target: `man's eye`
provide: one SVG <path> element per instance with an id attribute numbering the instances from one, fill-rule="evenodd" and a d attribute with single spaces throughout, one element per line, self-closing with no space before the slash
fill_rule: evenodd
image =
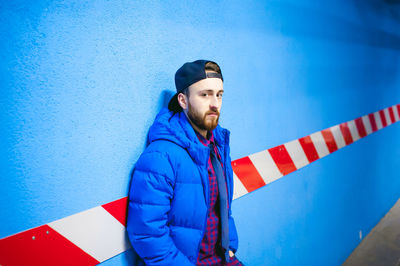
<path id="1" fill-rule="evenodd" d="M 202 97 L 206 97 L 208 95 L 206 93 L 202 93 L 201 95 Z"/>

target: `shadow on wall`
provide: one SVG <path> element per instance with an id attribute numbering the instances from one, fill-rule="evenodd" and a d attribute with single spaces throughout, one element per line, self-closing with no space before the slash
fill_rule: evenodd
<path id="1" fill-rule="evenodd" d="M 390 21 L 395 21 L 400 24 L 400 17 L 399 0 L 387 0 L 383 1 L 363 1 L 362 3 L 358 1 L 354 1 L 354 4 L 357 10 L 362 23 L 362 27 L 368 31 L 364 35 L 367 44 L 375 45 L 379 48 L 383 48 L 398 51 L 400 50 L 400 35 L 398 31 L 392 33 L 381 30 Z M 379 52 L 373 53 L 366 53 L 365 57 L 375 64 L 368 66 L 364 66 L 371 69 L 369 74 L 367 71 L 366 75 L 372 81 L 370 85 L 376 88 L 382 87 L 384 88 L 395 84 L 398 76 L 399 63 L 397 62 L 400 57 L 398 56 L 387 56 L 380 49 Z M 379 94 L 376 96 L 380 97 L 383 95 Z M 390 68 L 386 67 L 390 64 Z"/>
<path id="2" fill-rule="evenodd" d="M 174 95 L 175 93 L 169 90 L 164 90 L 162 91 L 157 104 L 157 115 L 161 110 L 163 108 L 167 108 L 170 100 Z M 146 137 L 146 141 L 145 146 L 143 150 L 149 145 L 149 127 Z"/>
<path id="3" fill-rule="evenodd" d="M 314 40 L 323 40 L 334 43 L 341 43 L 345 46 L 349 44 L 361 45 L 361 47 L 379 49 L 361 49 L 364 53 L 364 57 L 358 57 L 358 60 L 366 60 L 356 62 L 359 67 L 358 72 L 364 75 L 363 79 L 368 79 L 368 89 L 372 90 L 389 87 L 397 81 L 399 69 L 399 56 L 388 56 L 389 53 L 397 53 L 400 49 L 400 35 L 398 31 L 392 32 L 383 30 L 388 21 L 395 21 L 400 23 L 400 10 L 397 4 L 400 0 L 393 1 L 386 0 L 386 1 L 353 1 L 360 19 L 360 23 L 356 23 L 352 21 L 345 19 L 327 11 L 323 13 L 319 10 L 293 4 L 283 3 L 272 4 L 268 8 L 271 14 L 280 14 L 277 18 L 282 34 L 301 40 L 305 37 Z M 312 57 L 316 52 L 311 48 L 305 47 L 305 57 Z M 338 50 L 339 56 L 353 56 L 350 54 L 342 54 L 343 50 Z M 351 74 L 351 79 L 354 81 L 359 76 Z M 384 97 L 381 93 L 376 97 Z M 393 4 L 387 4 L 388 1 Z"/>
<path id="4" fill-rule="evenodd" d="M 173 92 L 170 90 L 163 90 L 159 98 L 157 106 L 157 111 L 159 112 L 163 107 L 167 108 L 168 104 L 170 100 L 175 94 L 175 92 Z"/>
<path id="5" fill-rule="evenodd" d="M 168 104 L 170 100 L 175 94 L 175 92 L 173 92 L 170 90 L 163 90 L 160 95 L 158 100 L 157 107 L 157 114 L 162 110 L 160 109 L 167 108 L 168 106 Z M 142 151 L 143 152 L 149 144 L 149 132 L 150 128 L 149 128 L 146 135 L 146 139 L 145 144 Z M 132 177 L 134 170 L 134 165 L 130 173 L 130 177 Z M 130 183 L 129 186 L 130 188 Z M 128 190 L 129 192 L 129 187 Z"/>
<path id="6" fill-rule="evenodd" d="M 387 2 L 389 4 L 400 4 L 400 0 L 385 0 L 385 2 Z"/>
<path id="7" fill-rule="evenodd" d="M 395 50 L 400 50 L 400 36 L 392 33 L 381 30 L 377 25 L 376 16 L 371 16 L 368 20 L 365 16 L 369 14 L 377 13 L 375 5 L 368 5 L 364 4 L 356 7 L 360 12 L 360 16 L 364 18 L 362 26 L 332 14 L 326 13 L 322 13 L 312 9 L 285 3 L 286 4 L 279 4 L 270 7 L 273 13 L 281 15 L 280 23 L 282 33 L 288 36 L 305 36 L 333 41 L 341 41 L 347 43 L 358 43 L 364 45 Z M 398 19 L 398 14 L 391 13 L 393 19 Z M 385 14 L 389 15 L 389 11 L 385 9 Z M 283 19 L 288 17 L 292 19 Z M 389 10 L 394 12 L 394 10 Z"/>

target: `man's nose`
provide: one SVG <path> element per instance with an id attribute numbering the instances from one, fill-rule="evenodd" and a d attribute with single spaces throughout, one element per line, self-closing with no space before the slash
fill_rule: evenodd
<path id="1" fill-rule="evenodd" d="M 210 102 L 210 107 L 214 107 L 218 108 L 219 103 L 217 97 L 218 96 L 212 96 Z"/>

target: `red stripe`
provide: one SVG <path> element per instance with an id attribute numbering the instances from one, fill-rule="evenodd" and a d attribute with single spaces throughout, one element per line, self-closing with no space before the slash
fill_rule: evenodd
<path id="1" fill-rule="evenodd" d="M 374 115 L 373 113 L 372 113 L 368 115 L 372 129 L 373 133 L 374 132 L 378 130 L 377 127 Z"/>
<path id="2" fill-rule="evenodd" d="M 367 135 L 366 130 L 364 124 L 362 120 L 362 118 L 357 118 L 356 120 L 355 118 L 355 123 L 358 130 L 358 131 L 360 138 L 362 138 L 366 136 Z"/>
<path id="3" fill-rule="evenodd" d="M 351 144 L 352 142 L 353 144 L 353 141 L 350 130 L 349 129 L 347 122 L 343 123 L 339 125 L 341 131 L 346 144 L 347 145 Z"/>
<path id="4" fill-rule="evenodd" d="M 390 117 L 392 123 L 396 122 L 394 114 L 392 107 L 389 107 L 389 111 Z"/>
<path id="5" fill-rule="evenodd" d="M 102 205 L 103 208 L 107 211 L 116 219 L 123 225 L 126 227 L 127 209 L 128 199 L 129 198 L 125 197 L 118 200 Z"/>
<path id="6" fill-rule="evenodd" d="M 43 225 L 8 237 L 0 240 L 0 265 L 39 265 L 43 266 L 60 265 L 64 266 L 71 265 L 96 265 L 100 263 L 71 242 L 55 231 L 47 225 Z"/>
<path id="7" fill-rule="evenodd" d="M 381 110 L 379 112 L 382 123 L 382 126 L 385 127 L 387 126 L 387 122 L 385 117 L 384 112 L 385 111 Z"/>
<path id="8" fill-rule="evenodd" d="M 324 139 L 330 153 L 332 153 L 339 149 L 338 148 L 336 142 L 332 133 L 330 129 L 330 128 L 320 131 Z"/>
<path id="9" fill-rule="evenodd" d="M 397 104 L 397 109 L 398 115 L 400 118 L 400 104 Z"/>
<path id="10" fill-rule="evenodd" d="M 306 136 L 306 137 L 301 138 L 300 137 L 299 142 L 303 149 L 310 163 L 320 158 L 313 143 L 310 136 Z"/>
<path id="11" fill-rule="evenodd" d="M 246 157 L 238 159 L 232 162 L 232 166 L 233 170 L 242 183 L 245 187 L 248 192 L 254 191 L 255 190 L 265 185 L 264 181 L 251 161 L 249 157 L 246 156 Z"/>
<path id="12" fill-rule="evenodd" d="M 275 147 L 268 150 L 271 155 L 272 158 L 276 164 L 278 168 L 283 175 L 286 175 L 296 170 L 297 170 L 291 158 L 284 145 L 280 145 Z"/>

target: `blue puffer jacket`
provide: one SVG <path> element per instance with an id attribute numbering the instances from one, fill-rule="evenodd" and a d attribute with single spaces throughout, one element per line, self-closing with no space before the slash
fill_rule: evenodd
<path id="1" fill-rule="evenodd" d="M 207 165 L 209 157 L 209 149 L 200 143 L 192 127 L 183 113 L 172 114 L 168 109 L 163 109 L 157 116 L 149 132 L 149 145 L 143 153 L 136 164 L 130 187 L 127 226 L 128 235 L 133 247 L 147 265 L 192 265 L 196 263 L 201 241 L 205 232 L 209 195 Z M 233 181 L 229 145 L 229 131 L 218 126 L 213 132 L 214 136 L 223 164 L 228 188 L 229 206 L 231 206 L 233 191 Z M 236 252 L 238 245 L 237 231 L 229 209 L 230 249 Z"/>

